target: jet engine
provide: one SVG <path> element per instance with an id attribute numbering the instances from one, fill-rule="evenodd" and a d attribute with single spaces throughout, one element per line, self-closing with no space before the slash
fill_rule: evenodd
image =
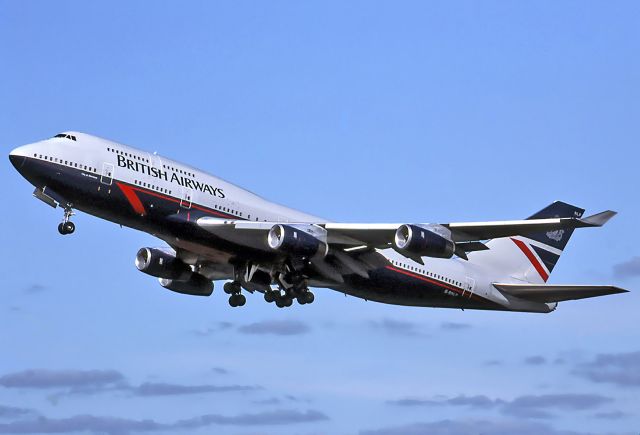
<path id="1" fill-rule="evenodd" d="M 160 285 L 167 289 L 178 293 L 196 296 L 210 296 L 213 291 L 213 282 L 201 275 L 194 272 L 187 281 L 178 281 L 171 279 L 159 278 Z"/>
<path id="2" fill-rule="evenodd" d="M 325 257 L 328 250 L 326 231 L 324 228 L 309 224 L 296 224 L 292 225 L 280 224 L 275 224 L 268 233 L 267 242 L 269 247 L 274 250 L 284 253 L 308 258 L 316 256 Z"/>
<path id="3" fill-rule="evenodd" d="M 396 231 L 394 241 L 395 248 L 400 252 L 410 254 L 414 256 L 425 256 L 439 258 L 451 258 L 455 250 L 455 244 L 451 239 L 451 234 L 450 230 L 440 225 L 426 225 L 406 224 L 400 226 Z"/>
<path id="4" fill-rule="evenodd" d="M 189 279 L 192 274 L 191 268 L 173 254 L 159 249 L 151 248 L 141 248 L 136 255 L 135 264 L 138 270 L 152 276 L 178 281 L 185 281 Z"/>

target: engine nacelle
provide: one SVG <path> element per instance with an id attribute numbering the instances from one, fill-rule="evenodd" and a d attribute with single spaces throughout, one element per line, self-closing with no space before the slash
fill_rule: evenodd
<path id="1" fill-rule="evenodd" d="M 192 274 L 191 268 L 179 259 L 173 254 L 164 251 L 159 249 L 151 248 L 141 248 L 136 255 L 135 264 L 138 270 L 152 276 L 174 280 L 180 280 L 185 281 L 189 279 Z"/>
<path id="2" fill-rule="evenodd" d="M 451 258 L 455 250 L 455 244 L 451 239 L 451 232 L 446 228 L 439 225 L 424 225 L 406 224 L 399 227 L 396 231 L 394 239 L 395 248 L 399 251 L 419 256 L 426 256 L 438 258 Z"/>
<path id="3" fill-rule="evenodd" d="M 167 289 L 178 293 L 196 296 L 210 296 L 213 291 L 213 282 L 201 275 L 194 272 L 187 281 L 179 281 L 163 278 L 159 278 L 160 285 Z"/>
<path id="4" fill-rule="evenodd" d="M 288 254 L 309 258 L 317 256 L 323 257 L 326 256 L 328 249 L 326 231 L 322 228 L 315 225 L 307 224 L 296 224 L 292 225 L 282 224 L 275 224 L 268 233 L 267 242 L 269 247 L 274 250 Z"/>

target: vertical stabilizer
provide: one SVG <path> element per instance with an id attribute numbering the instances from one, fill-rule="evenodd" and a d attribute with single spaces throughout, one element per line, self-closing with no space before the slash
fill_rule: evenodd
<path id="1" fill-rule="evenodd" d="M 471 253 L 468 259 L 474 263 L 494 269 L 497 274 L 510 278 L 529 283 L 542 283 L 546 282 L 557 263 L 574 230 L 570 229 L 561 229 L 552 231 L 536 233 L 524 233 L 518 236 L 493 239 L 486 243 L 490 250 Z M 585 210 L 560 201 L 556 201 L 528 218 L 529 219 L 560 218 L 581 218 Z"/>

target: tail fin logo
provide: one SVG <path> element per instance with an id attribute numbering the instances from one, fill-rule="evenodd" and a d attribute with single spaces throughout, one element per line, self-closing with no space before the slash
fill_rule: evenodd
<path id="1" fill-rule="evenodd" d="M 561 241 L 564 235 L 565 230 L 561 229 L 560 230 L 550 231 L 546 233 L 546 236 L 550 239 L 559 242 Z"/>
<path id="2" fill-rule="evenodd" d="M 557 230 L 546 232 L 546 237 L 559 243 L 561 241 L 564 235 L 565 230 L 561 229 Z M 560 217 L 557 213 L 554 217 L 558 218 Z M 578 212 L 574 212 L 575 215 Z"/>

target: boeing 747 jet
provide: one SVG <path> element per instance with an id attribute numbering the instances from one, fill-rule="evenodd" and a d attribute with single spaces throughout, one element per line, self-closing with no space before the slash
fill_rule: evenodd
<path id="1" fill-rule="evenodd" d="M 16 170 L 35 187 L 33 195 L 52 207 L 61 207 L 65 212 L 57 230 L 64 235 L 72 234 L 76 227 L 70 219 L 76 209 L 153 235 L 167 243 L 167 248 L 142 247 L 137 253 L 134 264 L 140 271 L 158 278 L 161 286 L 178 293 L 199 296 L 211 296 L 215 280 L 227 280 L 222 289 L 229 295 L 229 304 L 234 307 L 246 304 L 245 293 L 262 293 L 265 300 L 281 307 L 314 302 L 314 295 L 308 288 L 327 288 L 367 300 L 398 305 L 548 313 L 555 309 L 558 302 L 626 292 L 615 286 L 546 284 L 575 228 L 602 226 L 616 214 L 611 210 L 583 218 L 584 210 L 563 202 L 555 202 L 524 220 L 451 223 L 350 223 L 332 222 L 276 204 L 226 181 L 182 163 L 92 135 L 71 131 L 12 150 L 9 157 Z"/>

